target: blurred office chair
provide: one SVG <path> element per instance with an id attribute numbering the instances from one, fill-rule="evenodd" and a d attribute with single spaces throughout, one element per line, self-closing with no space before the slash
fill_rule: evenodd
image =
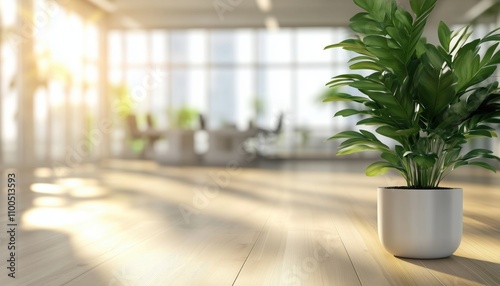
<path id="1" fill-rule="evenodd" d="M 140 131 L 138 127 L 136 115 L 132 114 L 130 114 L 125 118 L 126 124 L 126 130 L 127 134 L 126 139 L 124 143 L 128 148 L 129 146 L 129 150 L 134 152 L 135 154 L 138 150 L 139 152 L 137 145 L 136 146 L 138 140 L 141 141 L 143 140 L 143 135 L 141 131 Z M 140 151 L 140 156 L 143 157 L 145 156 L 145 149 L 143 146 Z"/>
<path id="2" fill-rule="evenodd" d="M 206 130 L 206 120 L 203 114 L 199 113 L 199 126 L 200 130 Z"/>
<path id="3" fill-rule="evenodd" d="M 285 113 L 281 112 L 278 117 L 278 119 L 275 128 L 270 130 L 268 129 L 263 129 L 259 128 L 257 135 L 257 154 L 264 157 L 273 155 L 273 153 L 276 153 L 276 147 L 278 140 L 283 128 L 284 114 Z"/>
<path id="4" fill-rule="evenodd" d="M 149 153 L 154 152 L 154 143 L 162 137 L 162 132 L 154 128 L 154 123 L 151 114 L 146 115 L 146 119 L 148 127 L 148 130 L 140 130 L 138 126 L 137 120 L 137 116 L 135 114 L 131 114 L 126 117 L 127 130 L 128 134 L 127 139 L 132 140 L 141 140 L 145 143 L 140 153 L 140 157 L 145 157 Z"/>
<path id="5" fill-rule="evenodd" d="M 146 138 L 147 136 L 148 143 L 151 147 L 152 148 L 155 142 L 161 138 L 163 134 L 159 131 L 155 124 L 152 114 L 148 113 L 149 114 L 146 114 L 147 127 L 148 129 L 146 133 Z"/>
<path id="6" fill-rule="evenodd" d="M 137 120 L 135 115 L 131 114 L 126 117 L 127 130 L 128 134 L 128 136 L 132 139 L 140 139 L 141 137 L 140 131 L 137 124 Z"/>

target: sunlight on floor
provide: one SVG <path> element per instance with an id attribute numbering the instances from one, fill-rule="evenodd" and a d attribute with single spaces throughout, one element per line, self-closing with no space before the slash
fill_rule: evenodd
<path id="1" fill-rule="evenodd" d="M 68 202 L 69 201 L 65 198 L 56 197 L 48 196 L 40 196 L 42 197 L 37 197 L 33 199 L 33 205 L 36 207 L 41 207 L 52 208 L 63 207 L 67 206 Z"/>
<path id="2" fill-rule="evenodd" d="M 33 183 L 30 188 L 33 192 L 41 194 L 60 195 L 64 195 L 67 191 L 67 189 L 63 186 L 55 184 L 41 183 Z"/>

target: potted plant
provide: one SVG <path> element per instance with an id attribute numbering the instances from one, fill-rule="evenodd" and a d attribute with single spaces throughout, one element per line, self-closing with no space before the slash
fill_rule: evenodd
<path id="1" fill-rule="evenodd" d="M 169 119 L 171 123 L 171 128 L 178 129 L 182 129 L 189 130 L 194 129 L 196 121 L 199 117 L 198 111 L 194 108 L 183 106 L 185 107 L 178 108 L 177 110 L 171 109 L 168 110 Z"/>
<path id="2" fill-rule="evenodd" d="M 496 29 L 482 38 L 469 41 L 470 28 L 466 27 L 452 32 L 444 22 L 439 23 L 438 32 L 439 44 L 428 43 L 422 35 L 428 17 L 438 0 L 410 0 L 411 13 L 397 5 L 395 0 L 354 0 L 355 4 L 365 10 L 351 18 L 350 28 L 355 32 L 356 36 L 325 48 L 342 48 L 358 55 L 349 60 L 351 70 L 365 70 L 364 75 L 354 73 L 337 75 L 327 85 L 331 87 L 347 86 L 359 90 L 357 94 L 341 93 L 332 94 L 324 101 L 344 101 L 356 103 L 356 108 L 349 108 L 338 111 L 335 116 L 362 116 L 357 125 L 374 125 L 375 131 L 362 130 L 341 132 L 330 139 L 344 139 L 339 146 L 338 156 L 365 151 L 378 151 L 381 155 L 381 160 L 368 166 L 365 173 L 369 176 L 383 174 L 391 169 L 397 170 L 407 182 L 407 186 L 378 188 L 378 231 L 381 242 L 388 251 L 397 256 L 413 258 L 437 258 L 450 256 L 459 246 L 462 233 L 462 188 L 440 188 L 440 182 L 451 171 L 461 166 L 472 165 L 495 171 L 493 166 L 483 160 L 491 159 L 500 160 L 491 150 L 483 149 L 463 150 L 465 145 L 470 139 L 480 137 L 496 137 L 492 124 L 500 123 L 500 96 L 497 82 L 490 80 L 500 62 L 499 42 L 500 36 Z M 383 144 L 380 136 L 391 138 L 395 146 Z"/>

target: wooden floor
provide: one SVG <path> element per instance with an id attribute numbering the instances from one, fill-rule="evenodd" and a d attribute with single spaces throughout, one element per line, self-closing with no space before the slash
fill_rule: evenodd
<path id="1" fill-rule="evenodd" d="M 376 219 L 376 186 L 401 184 L 396 177 L 367 178 L 362 174 L 363 166 L 351 166 L 347 162 L 308 164 L 299 162 L 275 168 L 160 167 L 150 162 L 122 162 L 112 161 L 99 168 L 89 166 L 56 176 L 47 169 L 37 169 L 28 185 L 31 190 L 17 190 L 20 226 L 16 238 L 16 280 L 7 277 L 5 195 L 2 195 L 0 285 L 217 285 L 433 285 L 500 285 L 500 174 L 491 175 L 466 169 L 457 176 L 457 180 L 444 185 L 464 187 L 464 234 L 460 248 L 452 257 L 438 260 L 416 260 L 395 258 L 383 249 L 377 238 Z M 28 174 L 18 174 L 18 178 L 27 182 Z"/>

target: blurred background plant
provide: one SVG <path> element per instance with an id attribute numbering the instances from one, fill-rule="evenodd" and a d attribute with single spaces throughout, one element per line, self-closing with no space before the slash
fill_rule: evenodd
<path id="1" fill-rule="evenodd" d="M 172 128 L 181 129 L 194 129 L 196 126 L 196 124 L 199 114 L 198 110 L 194 108 L 185 106 L 177 109 L 170 109 L 167 111 L 171 129 Z"/>

